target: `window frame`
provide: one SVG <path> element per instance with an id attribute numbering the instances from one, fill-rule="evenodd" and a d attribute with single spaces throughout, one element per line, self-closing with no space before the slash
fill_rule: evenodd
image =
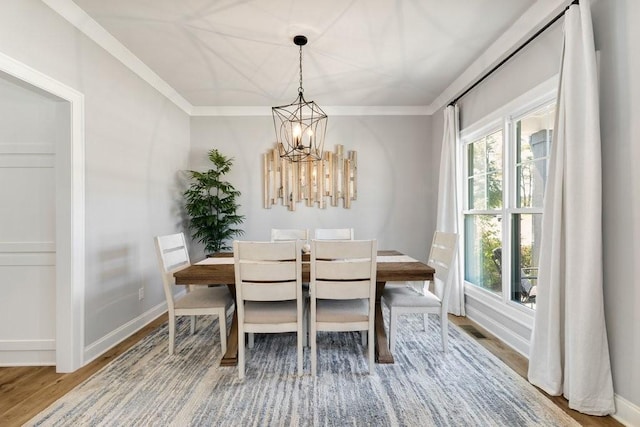
<path id="1" fill-rule="evenodd" d="M 521 96 L 460 131 L 458 157 L 458 188 L 462 198 L 462 207 L 458 221 L 462 234 L 461 243 L 465 241 L 465 218 L 469 215 L 501 215 L 501 239 L 503 247 L 507 249 L 502 251 L 501 275 L 502 281 L 502 289 L 499 294 L 467 281 L 463 277 L 465 294 L 505 315 L 511 320 L 525 327 L 532 327 L 535 310 L 523 304 L 511 299 L 513 282 L 511 275 L 512 256 L 514 245 L 514 214 L 543 214 L 543 207 L 517 207 L 517 166 L 516 123 L 531 113 L 557 102 L 557 75 L 531 91 Z M 468 144 L 499 130 L 503 132 L 502 182 L 503 200 L 501 209 L 469 209 Z M 464 242 L 460 251 L 463 269 L 466 265 Z M 551 153 L 547 152 L 547 165 L 549 164 Z"/>

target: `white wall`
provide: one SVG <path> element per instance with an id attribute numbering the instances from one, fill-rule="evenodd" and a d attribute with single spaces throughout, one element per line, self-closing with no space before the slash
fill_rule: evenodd
<path id="1" fill-rule="evenodd" d="M 541 83 L 558 74 L 562 50 L 562 20 L 559 20 L 499 69 L 480 85 L 459 101 L 461 129 L 465 128 L 481 119 L 488 114 L 493 112 L 518 96 L 526 93 Z"/>
<path id="2" fill-rule="evenodd" d="M 617 396 L 618 416 L 629 416 L 630 425 L 638 425 L 640 417 L 640 328 L 636 327 L 640 322 L 640 207 L 640 120 L 640 52 L 637 48 L 640 32 L 637 21 L 640 16 L 640 3 L 635 0 L 593 1 L 592 9 L 596 46 L 600 52 L 601 110 L 601 126 L 603 161 L 604 290 L 606 318 L 615 392 Z M 549 31 L 461 101 L 461 119 L 465 127 L 548 78 L 559 69 L 559 55 L 562 44 L 561 24 L 557 24 Z M 489 320 L 500 323 L 517 335 L 528 338 L 529 331 L 467 297 L 467 304 L 485 314 Z M 442 138 L 442 109 L 433 116 L 433 140 L 436 145 Z M 439 148 L 434 148 L 436 160 Z"/>
<path id="3" fill-rule="evenodd" d="M 107 340 L 107 336 L 164 301 L 152 239 L 155 234 L 174 232 L 179 226 L 177 219 L 179 193 L 177 171 L 186 168 L 189 148 L 189 120 L 188 116 L 39 0 L 9 0 L 3 2 L 0 15 L 0 52 L 5 54 L 85 94 L 86 214 L 86 266 L 85 347 Z M 142 286 L 145 290 L 145 299 L 138 302 L 138 290 Z"/>
<path id="4" fill-rule="evenodd" d="M 637 406 L 636 410 L 640 411 L 640 327 L 640 254 L 640 143 L 640 52 L 637 45 L 640 40 L 640 29 L 637 22 L 640 17 L 640 3 L 636 0 L 599 1 L 592 8 L 596 47 L 600 52 L 601 133 L 602 137 L 603 185 L 604 279 L 605 312 L 611 353 L 615 392 Z M 636 416 L 636 425 L 640 425 L 640 412 Z"/>
<path id="5" fill-rule="evenodd" d="M 299 205 L 296 211 L 289 211 L 280 204 L 269 209 L 263 209 L 262 180 L 262 155 L 274 146 L 273 123 L 270 116 L 257 117 L 194 117 L 191 121 L 192 149 L 190 163 L 193 169 L 202 170 L 209 169 L 207 151 L 214 148 L 235 159 L 234 167 L 227 178 L 242 194 L 240 212 L 247 216 L 243 228 L 246 233 L 241 239 L 269 239 L 270 228 L 309 228 L 354 227 L 356 238 L 377 238 L 379 249 L 397 249 L 419 259 L 425 259 L 435 224 L 436 187 L 431 170 L 431 121 L 429 116 L 331 116 L 329 120 L 325 149 L 333 150 L 336 144 L 343 144 L 345 150 L 355 150 L 358 154 L 358 199 L 354 201 L 350 209 L 330 206 L 323 210 Z M 204 256 L 200 250 L 194 257 Z"/>

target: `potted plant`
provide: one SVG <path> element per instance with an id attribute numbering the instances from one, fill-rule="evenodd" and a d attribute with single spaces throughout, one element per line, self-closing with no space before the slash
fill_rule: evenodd
<path id="1" fill-rule="evenodd" d="M 204 172 L 188 171 L 190 182 L 189 188 L 184 193 L 186 200 L 186 210 L 189 217 L 189 227 L 193 233 L 191 237 L 204 245 L 205 251 L 210 255 L 231 249 L 229 240 L 244 233 L 241 229 L 237 228 L 243 221 L 245 217 L 237 214 L 238 204 L 237 199 L 241 194 L 231 184 L 223 179 L 223 175 L 229 172 L 233 163 L 233 158 L 229 158 L 220 153 L 217 149 L 213 149 L 208 152 L 208 158 L 213 164 L 213 168 Z"/>

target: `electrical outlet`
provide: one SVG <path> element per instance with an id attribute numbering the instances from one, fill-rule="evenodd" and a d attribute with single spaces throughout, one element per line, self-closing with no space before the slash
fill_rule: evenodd
<path id="1" fill-rule="evenodd" d="M 143 300 L 144 298 L 144 288 L 139 288 L 138 294 L 139 300 Z"/>

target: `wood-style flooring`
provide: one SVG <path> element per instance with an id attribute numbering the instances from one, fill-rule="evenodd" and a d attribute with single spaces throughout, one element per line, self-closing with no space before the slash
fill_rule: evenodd
<path id="1" fill-rule="evenodd" d="M 96 372 L 136 343 L 153 330 L 167 320 L 165 315 L 155 320 L 132 336 L 89 364 L 70 374 L 57 374 L 54 367 L 22 367 L 0 368 L 0 427 L 20 426 Z M 526 378 L 528 363 L 526 359 L 470 320 L 462 317 L 450 316 L 451 321 L 464 329 L 481 344 L 520 375 Z M 623 426 L 611 417 L 598 417 L 588 416 L 569 409 L 565 398 L 547 396 L 544 392 L 540 391 L 568 414 L 584 426 Z"/>

